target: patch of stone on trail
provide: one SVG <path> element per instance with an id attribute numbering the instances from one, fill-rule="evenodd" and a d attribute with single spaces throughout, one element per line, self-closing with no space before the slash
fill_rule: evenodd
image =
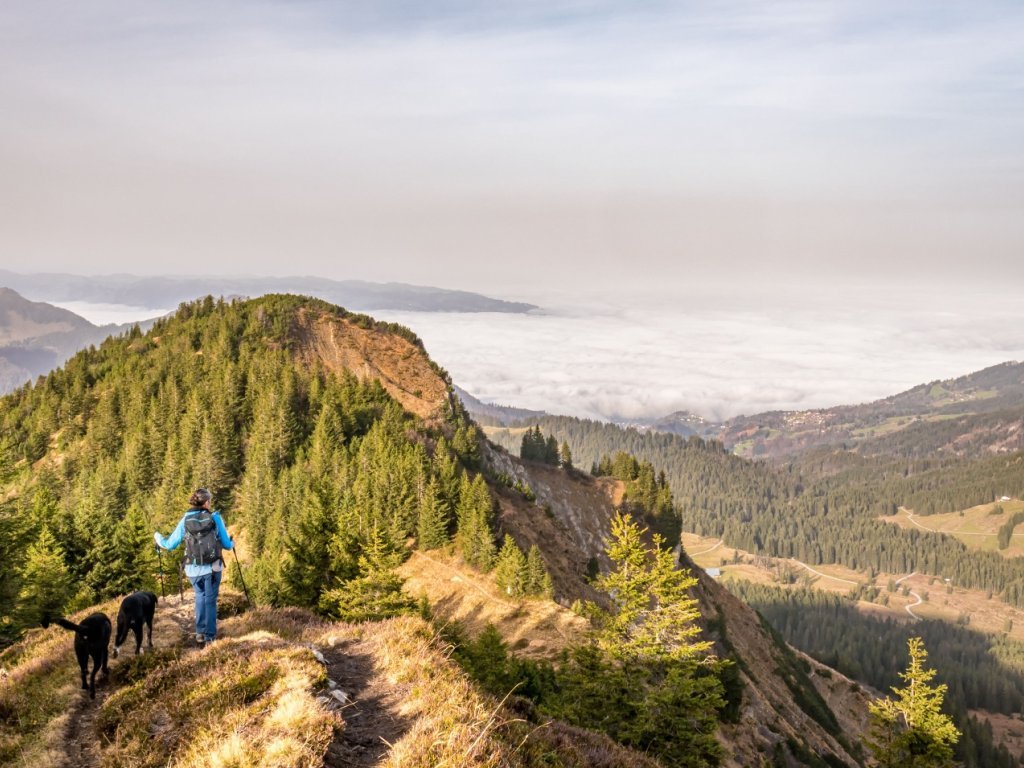
<path id="1" fill-rule="evenodd" d="M 343 691 L 336 689 L 331 692 L 331 696 L 335 699 L 342 704 L 346 704 L 350 701 L 350 697 Z"/>

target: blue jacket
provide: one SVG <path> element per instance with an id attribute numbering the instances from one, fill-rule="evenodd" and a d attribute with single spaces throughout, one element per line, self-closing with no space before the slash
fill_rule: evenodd
<path id="1" fill-rule="evenodd" d="M 168 550 L 174 550 L 181 544 L 184 534 L 184 525 L 187 518 L 195 516 L 204 510 L 192 508 L 186 512 L 172 533 L 166 538 L 158 533 L 154 533 L 154 539 L 157 545 Z M 223 549 L 233 550 L 233 542 L 229 536 L 219 511 L 212 512 L 212 518 L 215 523 L 219 540 Z M 184 566 L 185 575 L 191 579 L 211 573 L 215 570 L 219 571 L 223 569 L 223 563 L 216 563 L 212 565 L 198 565 L 188 564 Z"/>

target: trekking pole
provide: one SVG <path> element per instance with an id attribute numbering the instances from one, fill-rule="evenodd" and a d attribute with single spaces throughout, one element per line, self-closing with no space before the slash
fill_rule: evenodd
<path id="1" fill-rule="evenodd" d="M 164 584 L 164 576 L 162 564 L 162 550 L 160 546 L 156 544 L 156 548 L 158 555 L 158 563 L 160 579 L 161 591 L 161 597 L 166 600 L 166 596 Z"/>
<path id="2" fill-rule="evenodd" d="M 183 594 L 182 571 L 182 564 L 179 560 L 178 574 L 179 588 L 179 598 L 180 602 L 183 602 Z"/>
<path id="3" fill-rule="evenodd" d="M 253 607 L 245 584 L 241 566 L 233 547 L 232 552 L 234 556 L 240 579 L 247 602 L 250 609 Z"/>

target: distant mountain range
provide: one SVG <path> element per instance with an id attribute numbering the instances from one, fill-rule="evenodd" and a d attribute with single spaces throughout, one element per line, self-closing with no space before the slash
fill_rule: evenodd
<path id="1" fill-rule="evenodd" d="M 92 276 L 54 273 L 22 274 L 0 269 L 0 284 L 36 300 L 51 302 L 85 302 L 171 309 L 183 302 L 207 295 L 230 297 L 256 297 L 271 293 L 291 293 L 315 296 L 355 311 L 396 310 L 431 312 L 490 312 L 525 313 L 538 308 L 533 304 L 500 300 L 471 292 L 397 283 L 377 283 L 353 280 L 339 281 L 312 276 L 269 277 L 223 276 L 160 276 L 146 277 L 127 274 Z"/>
<path id="2" fill-rule="evenodd" d="M 0 395 L 58 367 L 80 349 L 101 343 L 106 337 L 126 332 L 134 323 L 97 326 L 81 316 L 46 302 L 77 302 L 133 306 L 155 309 L 176 307 L 182 302 L 206 295 L 230 297 L 259 296 L 271 293 L 296 293 L 316 296 L 354 311 L 397 310 L 428 312 L 487 312 L 524 313 L 538 308 L 534 305 L 501 300 L 470 292 L 393 283 L 382 284 L 358 281 L 336 281 L 313 277 L 141 277 L 132 275 L 86 276 L 67 274 L 20 274 L 0 269 L 0 299 Z"/>
<path id="3" fill-rule="evenodd" d="M 456 385 L 452 389 L 477 422 L 485 426 L 505 426 L 531 419 L 537 419 L 548 415 L 547 412 L 509 406 L 486 404 Z"/>
<path id="4" fill-rule="evenodd" d="M 97 345 L 109 336 L 119 334 L 129 329 L 130 325 L 108 325 L 98 326 L 70 311 L 42 302 L 29 301 L 10 288 L 0 288 L 0 394 L 8 392 L 20 385 L 59 366 L 79 350 L 92 345 Z"/>
<path id="5" fill-rule="evenodd" d="M 1024 448 L 1024 362 L 1006 362 L 961 377 L 918 385 L 904 392 L 869 403 L 803 411 L 777 411 L 738 417 L 719 424 L 709 424 L 700 434 L 721 441 L 740 455 L 782 458 L 824 446 L 844 446 L 866 455 L 879 454 L 923 455 L 932 452 L 965 454 L 1010 452 Z"/>
<path id="6" fill-rule="evenodd" d="M 614 422 L 625 428 L 718 440 L 737 455 L 759 458 L 783 459 L 818 448 L 844 447 L 866 455 L 884 454 L 923 455 L 934 452 L 977 455 L 1015 451 L 1024 448 L 1024 362 L 1007 362 L 956 378 L 919 385 L 910 390 L 869 403 L 803 411 L 773 411 L 716 422 L 683 410 L 658 418 Z M 503 406 L 487 405 L 472 397 L 462 400 L 471 414 L 486 426 L 505 427 L 524 426 L 549 414 Z"/>

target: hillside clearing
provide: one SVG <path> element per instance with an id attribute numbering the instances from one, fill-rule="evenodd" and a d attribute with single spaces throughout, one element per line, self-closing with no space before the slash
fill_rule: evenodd
<path id="1" fill-rule="evenodd" d="M 807 566 L 795 560 L 786 560 L 758 555 L 725 546 L 719 539 L 683 533 L 683 543 L 687 552 L 696 551 L 691 557 L 700 568 L 719 568 L 721 581 L 726 585 L 732 579 L 793 589 L 804 585 L 822 591 L 850 596 L 860 585 L 877 588 L 880 597 L 875 601 L 857 600 L 856 607 L 861 613 L 875 617 L 909 621 L 911 617 L 935 619 L 953 624 L 966 622 L 972 629 L 993 635 L 1004 634 L 1009 622 L 1012 628 L 1008 635 L 1015 640 L 1024 641 L 1024 610 L 1015 608 L 981 590 L 965 589 L 946 584 L 941 578 L 919 574 L 899 574 L 877 573 L 873 581 L 866 572 L 859 572 L 834 564 Z M 890 580 L 899 584 L 896 591 L 888 592 Z M 922 597 L 919 604 L 915 595 Z M 909 594 L 901 592 L 904 586 Z"/>
<path id="2" fill-rule="evenodd" d="M 1011 536 L 1009 547 L 999 550 L 997 538 L 999 529 L 1013 514 L 1024 511 L 1024 501 L 1014 499 L 1007 501 L 989 503 L 954 512 L 922 516 L 902 508 L 895 515 L 878 518 L 885 522 L 897 525 L 903 529 L 915 528 L 929 532 L 946 534 L 955 537 L 970 549 L 996 552 L 1007 558 L 1024 556 L 1024 526 L 1020 526 Z"/>

